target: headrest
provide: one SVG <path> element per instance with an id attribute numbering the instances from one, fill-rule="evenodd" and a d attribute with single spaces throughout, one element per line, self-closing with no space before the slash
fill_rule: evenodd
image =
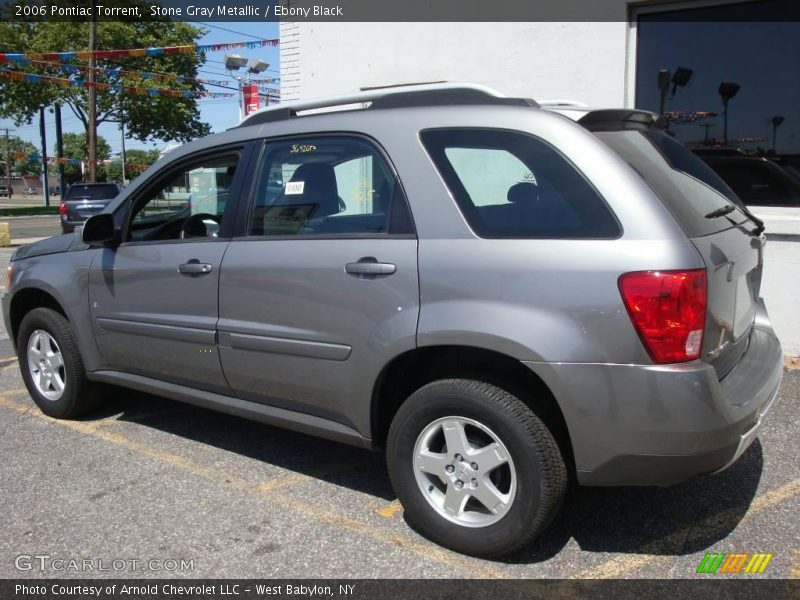
<path id="1" fill-rule="evenodd" d="M 329 164 L 325 163 L 306 163 L 299 166 L 295 171 L 291 178 L 291 182 L 304 182 L 303 194 L 323 194 L 337 196 L 337 188 L 336 179 L 333 167 Z"/>
<path id="2" fill-rule="evenodd" d="M 507 200 L 512 203 L 534 203 L 538 201 L 539 197 L 539 189 L 536 184 L 529 182 L 520 182 L 510 187 L 507 193 Z"/>

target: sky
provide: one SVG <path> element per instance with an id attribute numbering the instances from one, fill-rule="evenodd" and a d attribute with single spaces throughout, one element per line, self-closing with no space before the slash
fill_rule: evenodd
<path id="1" fill-rule="evenodd" d="M 278 24 L 273 22 L 246 22 L 220 23 L 198 22 L 193 24 L 201 27 L 208 32 L 197 43 L 209 44 L 279 38 Z M 199 70 L 198 77 L 216 80 L 231 80 L 230 86 L 236 86 L 235 81 L 228 76 L 223 64 L 225 53 L 239 54 L 247 58 L 261 58 L 270 64 L 269 70 L 260 75 L 265 78 L 279 76 L 279 47 L 264 47 L 252 50 L 244 48 L 219 52 L 208 53 L 206 62 Z M 198 100 L 201 119 L 212 127 L 213 132 L 223 131 L 236 125 L 239 120 L 238 102 L 236 98 Z M 38 116 L 30 125 L 24 124 L 18 127 L 9 119 L 0 119 L 0 130 L 11 129 L 11 135 L 16 135 L 41 149 Z M 112 156 L 121 152 L 121 133 L 117 124 L 102 124 L 97 132 L 106 139 L 111 147 Z M 62 132 L 84 133 L 82 124 L 69 108 L 65 107 L 62 111 Z M 55 129 L 54 116 L 46 111 L 46 133 L 49 157 L 55 155 Z M 127 149 L 162 149 L 165 142 L 145 143 L 128 138 L 125 143 Z M 230 91 L 221 88 L 207 87 L 206 91 L 221 92 Z M 124 58 L 119 64 L 124 67 Z"/>

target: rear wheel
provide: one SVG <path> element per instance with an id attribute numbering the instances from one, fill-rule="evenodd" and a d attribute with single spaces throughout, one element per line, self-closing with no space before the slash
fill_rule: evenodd
<path id="1" fill-rule="evenodd" d="M 77 416 L 93 408 L 99 400 L 99 386 L 87 380 L 81 357 L 69 323 L 63 315 L 49 308 L 38 308 L 29 312 L 23 319 L 19 329 L 17 346 L 22 377 L 33 400 L 42 411 L 49 416 L 59 418 L 69 418 Z"/>
<path id="2" fill-rule="evenodd" d="M 417 390 L 400 408 L 391 425 L 387 446 L 387 461 L 393 486 L 410 519 L 420 532 L 439 544 L 464 553 L 489 557 L 509 554 L 523 547 L 540 534 L 557 513 L 564 495 L 567 479 L 566 469 L 557 444 L 549 430 L 530 408 L 510 393 L 488 383 L 461 379 L 435 381 Z"/>

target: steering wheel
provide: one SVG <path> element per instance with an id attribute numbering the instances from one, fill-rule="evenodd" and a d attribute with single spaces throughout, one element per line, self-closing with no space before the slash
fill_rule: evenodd
<path id="1" fill-rule="evenodd" d="M 205 237 L 209 236 L 208 228 L 204 222 L 209 220 L 219 224 L 220 222 L 220 216 L 207 213 L 197 213 L 185 219 L 181 226 L 180 235 L 180 239 L 184 239 L 188 237 Z M 211 234 L 212 237 L 216 237 L 216 231 Z"/>

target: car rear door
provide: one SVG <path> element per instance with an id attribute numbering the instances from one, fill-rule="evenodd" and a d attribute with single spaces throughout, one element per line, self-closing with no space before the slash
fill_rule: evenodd
<path id="1" fill-rule="evenodd" d="M 301 412 L 334 421 L 363 433 L 369 432 L 369 408 L 374 385 L 382 368 L 394 357 L 414 347 L 419 306 L 417 271 L 417 241 L 401 185 L 387 158 L 374 143 L 359 136 L 339 135 L 283 140 L 266 144 L 255 178 L 253 203 L 240 214 L 241 225 L 223 260 L 220 290 L 219 351 L 226 379 L 240 398 Z"/>

